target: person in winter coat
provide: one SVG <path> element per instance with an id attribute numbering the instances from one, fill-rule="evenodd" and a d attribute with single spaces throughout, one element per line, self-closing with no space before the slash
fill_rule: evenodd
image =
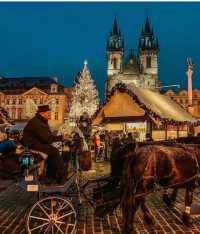
<path id="1" fill-rule="evenodd" d="M 96 162 L 99 155 L 101 143 L 100 134 L 99 136 L 99 131 L 97 131 L 94 136 L 94 141 L 95 155 L 95 162 Z"/>
<path id="2" fill-rule="evenodd" d="M 64 163 L 62 158 L 59 154 L 59 150 L 51 145 L 51 143 L 58 141 L 62 141 L 64 137 L 60 136 L 55 136 L 51 133 L 49 125 L 48 126 L 49 112 L 50 110 L 48 105 L 41 105 L 43 106 L 38 106 L 38 110 L 36 114 L 28 123 L 25 127 L 23 133 L 22 143 L 26 146 L 27 146 L 31 149 L 40 151 L 47 154 L 48 155 L 47 162 L 47 174 L 46 174 L 48 178 L 56 179 L 57 184 L 58 183 L 62 183 L 66 180 L 67 174 L 64 169 Z"/>

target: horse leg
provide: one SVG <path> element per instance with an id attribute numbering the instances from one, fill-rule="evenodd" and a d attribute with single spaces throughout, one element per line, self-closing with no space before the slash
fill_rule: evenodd
<path id="1" fill-rule="evenodd" d="M 193 188 L 189 187 L 191 188 L 187 187 L 186 189 L 185 200 L 185 210 L 183 214 L 183 220 L 184 224 L 188 225 L 186 226 L 191 226 L 193 222 L 190 212 L 191 212 L 191 208 L 193 197 Z"/>
<path id="2" fill-rule="evenodd" d="M 171 206 L 173 206 L 176 201 L 178 190 L 178 188 L 174 188 L 171 195 L 170 194 Z"/>
<path id="3" fill-rule="evenodd" d="M 154 219 L 150 212 L 149 211 L 149 210 L 145 203 L 145 198 L 142 198 L 141 201 L 141 207 L 144 217 L 144 219 L 147 223 L 148 224 L 150 225 L 155 223 Z"/>
<path id="4" fill-rule="evenodd" d="M 163 201 L 169 208 L 171 205 L 171 201 L 168 195 L 168 189 L 164 189 L 163 197 Z"/>
<path id="5" fill-rule="evenodd" d="M 172 207 L 174 204 L 176 200 L 178 189 L 176 188 L 174 188 L 170 196 L 170 198 L 168 194 L 168 189 L 165 189 L 163 195 L 163 200 L 165 204 L 169 207 Z"/>
<path id="6" fill-rule="evenodd" d="M 122 234 L 130 234 L 133 230 L 133 225 L 134 217 L 139 207 L 140 203 L 139 199 L 135 199 L 133 209 L 129 209 L 127 206 L 127 208 L 123 207 L 122 209 L 123 225 Z"/>

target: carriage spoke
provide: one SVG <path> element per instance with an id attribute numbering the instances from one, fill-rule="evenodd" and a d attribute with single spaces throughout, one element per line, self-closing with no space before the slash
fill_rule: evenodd
<path id="1" fill-rule="evenodd" d="M 48 218 L 50 218 L 49 215 L 45 210 L 39 203 L 38 205 L 40 208 Z"/>
<path id="2" fill-rule="evenodd" d="M 55 222 L 55 225 L 59 231 L 63 234 L 65 233 L 60 229 L 60 225 L 59 227 Z"/>
<path id="3" fill-rule="evenodd" d="M 71 212 L 66 214 L 58 218 L 57 220 L 59 220 L 70 215 L 76 213 L 73 211 Z"/>
<path id="4" fill-rule="evenodd" d="M 65 222 L 60 221 L 56 221 L 56 223 L 61 224 L 65 224 Z"/>
<path id="5" fill-rule="evenodd" d="M 49 221 L 49 219 L 39 217 L 35 216 L 30 216 L 30 218 L 35 219 L 46 221 Z"/>
<path id="6" fill-rule="evenodd" d="M 32 229 L 29 230 L 32 231 L 33 231 L 38 229 L 47 225 L 49 225 L 49 223 L 45 223 L 43 224 L 38 226 Z"/>
<path id="7" fill-rule="evenodd" d="M 60 206 L 56 213 L 56 215 L 58 215 L 60 211 L 64 209 L 68 206 L 69 206 L 68 202 L 66 205 L 65 202 L 63 202 L 61 206 L 61 208 Z"/>
<path id="8" fill-rule="evenodd" d="M 44 233 L 45 234 L 46 232 L 47 234 L 50 229 L 52 225 L 50 224 L 49 224 Z"/>
<path id="9" fill-rule="evenodd" d="M 59 234 L 60 230 L 57 228 L 56 234 Z M 60 229 L 61 224 L 59 224 L 58 226 Z M 66 232 L 65 232 L 66 234 L 68 233 Z M 56 223 L 57 223 L 57 222 L 56 221 Z"/>
<path id="10" fill-rule="evenodd" d="M 53 211 L 53 199 L 51 199 L 51 214 L 55 213 Z"/>
<path id="11" fill-rule="evenodd" d="M 28 216 L 29 218 L 28 229 L 29 233 L 35 233 L 33 232 L 39 233 L 41 232 L 45 234 L 49 233 L 54 234 L 68 234 L 73 232 L 76 225 L 76 221 L 75 219 L 76 215 L 76 211 L 74 210 L 73 206 L 68 200 L 57 197 L 52 196 L 52 197 L 47 198 L 36 203 L 36 204 L 30 211 Z"/>

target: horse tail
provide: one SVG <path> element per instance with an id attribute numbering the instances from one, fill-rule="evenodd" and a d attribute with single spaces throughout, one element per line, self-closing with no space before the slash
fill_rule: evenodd
<path id="1" fill-rule="evenodd" d="M 127 230 L 130 230 L 132 224 L 134 209 L 135 205 L 134 188 L 135 187 L 133 173 L 133 168 L 135 155 L 131 155 L 131 158 L 129 157 L 126 162 L 124 167 L 121 185 L 121 195 L 122 193 L 121 200 L 121 204 L 123 216 L 123 227 L 126 229 L 125 234 Z"/>

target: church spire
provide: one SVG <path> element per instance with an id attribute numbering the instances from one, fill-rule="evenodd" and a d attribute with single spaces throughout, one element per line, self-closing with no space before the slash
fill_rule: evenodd
<path id="1" fill-rule="evenodd" d="M 112 30 L 113 34 L 114 35 L 119 35 L 118 23 L 117 22 L 117 18 L 115 15 L 113 26 L 113 32 Z"/>
<path id="2" fill-rule="evenodd" d="M 149 18 L 150 17 L 146 16 L 144 27 L 142 27 L 141 36 L 140 34 L 139 43 L 139 50 L 159 50 L 159 47 L 158 40 L 155 36 L 154 34 L 153 27 L 151 27 Z"/>
<path id="3" fill-rule="evenodd" d="M 113 26 L 108 39 L 107 42 L 107 50 L 123 50 L 124 46 L 124 42 L 122 36 L 121 37 L 121 32 L 118 25 L 117 18 L 115 15 Z"/>
<path id="4" fill-rule="evenodd" d="M 145 28 L 144 33 L 147 34 L 151 34 L 152 33 L 150 25 L 149 18 L 150 17 L 146 16 L 145 24 Z"/>

